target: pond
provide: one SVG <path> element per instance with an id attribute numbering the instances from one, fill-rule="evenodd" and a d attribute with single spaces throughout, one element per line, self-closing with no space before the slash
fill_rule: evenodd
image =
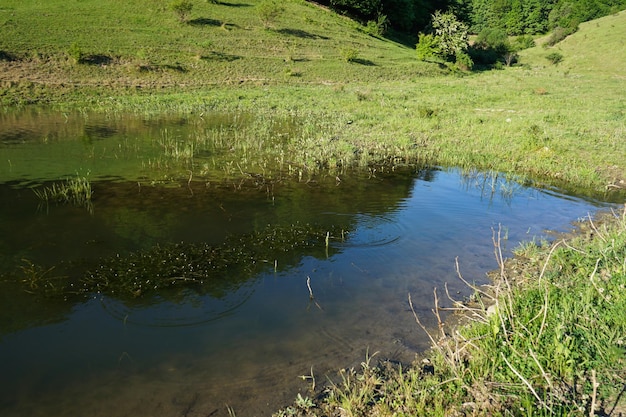
<path id="1" fill-rule="evenodd" d="M 461 299 L 471 293 L 457 277 L 455 259 L 468 282 L 487 283 L 486 273 L 496 268 L 491 234 L 500 230 L 507 254 L 522 241 L 549 239 L 553 231 L 569 231 L 573 222 L 612 204 L 579 198 L 551 190 L 523 186 L 500 175 L 429 167 L 412 167 L 309 178 L 260 179 L 249 175 L 246 181 L 218 180 L 215 172 L 192 170 L 208 160 L 222 175 L 229 142 L 225 140 L 188 148 L 187 137 L 214 130 L 231 132 L 250 116 L 224 115 L 200 119 L 126 117 L 121 119 L 92 115 L 64 115 L 34 112 L 5 115 L 0 130 L 0 351 L 4 366 L 0 375 L 0 413 L 4 416 L 158 416 L 163 415 L 210 416 L 266 416 L 293 401 L 297 394 L 309 395 L 313 375 L 318 387 L 336 378 L 336 370 L 359 365 L 367 355 L 407 363 L 428 347 L 428 339 L 417 326 L 407 301 L 410 293 L 417 312 L 426 324 L 433 327 L 433 289 Z M 73 177 L 88 177 L 93 197 L 88 205 L 45 201 L 36 192 Z M 180 165 L 172 154 L 164 158 L 163 138 L 172 136 L 178 148 L 191 150 Z"/>

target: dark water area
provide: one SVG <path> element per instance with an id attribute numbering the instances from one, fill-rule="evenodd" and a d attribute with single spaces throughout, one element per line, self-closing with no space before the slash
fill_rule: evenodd
<path id="1" fill-rule="evenodd" d="M 501 227 L 507 254 L 522 241 L 552 237 L 552 231 L 569 231 L 573 222 L 612 205 L 546 190 L 525 187 L 496 175 L 427 168 L 347 175 L 341 180 L 281 181 L 268 185 L 234 185 L 213 181 L 171 182 L 168 186 L 124 179 L 128 173 L 111 169 L 92 182 L 93 208 L 41 203 L 31 188 L 59 177 L 42 174 L 46 169 L 8 170 L 8 146 L 13 166 L 27 166 L 17 155 L 31 145 L 39 151 L 51 142 L 34 144 L 34 127 L 22 127 L 0 151 L 4 182 L 0 183 L 0 353 L 0 416 L 229 416 L 229 408 L 239 416 L 266 416 L 293 401 L 298 393 L 309 395 L 310 381 L 299 377 L 314 374 L 320 386 L 344 367 L 359 366 L 367 354 L 408 364 L 429 342 L 416 324 L 406 298 L 410 293 L 418 315 L 432 327 L 433 288 L 447 289 L 460 299 L 470 292 L 456 277 L 455 258 L 466 280 L 487 284 L 487 272 L 496 268 L 491 233 Z M 292 225 L 313 225 L 321 231 L 334 230 L 327 246 L 323 240 L 287 251 L 269 244 L 256 249 L 253 270 L 229 263 L 218 278 L 200 289 L 194 286 L 142 293 L 135 297 L 104 291 L 78 295 L 41 291 L 45 277 L 59 276 L 53 283 L 76 282 L 103 262 L 172 244 L 217 246 Z M 99 127 L 103 143 L 119 141 L 115 127 Z M 133 135 L 127 132 L 124 140 L 131 144 Z"/>

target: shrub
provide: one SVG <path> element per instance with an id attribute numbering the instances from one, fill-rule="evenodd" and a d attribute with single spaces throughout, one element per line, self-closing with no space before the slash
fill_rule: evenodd
<path id="1" fill-rule="evenodd" d="M 419 35 L 418 42 L 416 46 L 417 58 L 422 61 L 426 61 L 440 58 L 442 53 L 437 38 L 432 34 L 426 34 L 420 33 Z"/>
<path id="2" fill-rule="evenodd" d="M 170 3 L 170 8 L 178 17 L 179 21 L 185 22 L 189 16 L 193 8 L 193 4 L 188 0 L 175 0 Z"/>
<path id="3" fill-rule="evenodd" d="M 472 59 L 469 54 L 465 52 L 460 51 L 456 53 L 455 58 L 455 64 L 457 68 L 463 71 L 471 71 L 473 67 L 474 64 Z"/>
<path id="4" fill-rule="evenodd" d="M 516 62 L 518 57 L 517 52 L 520 49 L 517 45 L 511 44 L 507 35 L 503 30 L 495 28 L 489 28 L 481 30 L 471 51 L 475 61 L 485 65 L 505 64 L 509 66 Z M 530 41 L 534 42 L 531 36 Z"/>
<path id="5" fill-rule="evenodd" d="M 357 49 L 353 48 L 346 48 L 341 51 L 341 55 L 343 59 L 347 62 L 355 62 L 358 58 L 359 52 Z"/>
<path id="6" fill-rule="evenodd" d="M 263 0 L 257 7 L 258 15 L 264 26 L 267 28 L 271 27 L 285 10 L 276 0 Z"/>
<path id="7" fill-rule="evenodd" d="M 562 27 L 556 27 L 544 45 L 545 47 L 553 46 L 578 30 L 578 26 L 574 27 L 570 27 L 566 28 Z"/>
<path id="8" fill-rule="evenodd" d="M 515 40 L 514 44 L 514 48 L 519 51 L 520 50 L 528 49 L 533 47 L 536 46 L 535 41 L 531 35 L 519 35 Z"/>
<path id="9" fill-rule="evenodd" d="M 553 52 L 547 55 L 546 54 L 546 59 L 548 59 L 552 64 L 556 65 L 562 61 L 563 60 L 563 56 L 561 53 L 557 52 Z"/>
<path id="10" fill-rule="evenodd" d="M 373 36 L 383 36 L 387 30 L 389 25 L 389 21 L 386 15 L 380 14 L 379 13 L 377 21 L 372 20 L 368 21 L 365 30 L 366 33 Z"/>
<path id="11" fill-rule="evenodd" d="M 431 24 L 440 48 L 442 52 L 448 60 L 459 52 L 467 50 L 468 46 L 469 37 L 468 33 L 469 29 L 467 25 L 461 21 L 451 12 L 443 13 L 436 11 L 431 17 Z"/>
<path id="12" fill-rule="evenodd" d="M 72 43 L 67 52 L 71 59 L 73 59 L 75 63 L 79 64 L 82 63 L 85 57 L 85 54 L 77 43 Z"/>

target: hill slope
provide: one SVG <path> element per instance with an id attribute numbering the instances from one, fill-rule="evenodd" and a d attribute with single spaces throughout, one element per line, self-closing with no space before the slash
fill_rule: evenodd
<path id="1" fill-rule="evenodd" d="M 217 84 L 250 81 L 265 83 L 284 82 L 287 78 L 290 83 L 323 83 L 341 81 L 374 81 L 382 79 L 407 79 L 423 73 L 437 72 L 435 65 L 416 62 L 412 49 L 390 41 L 369 36 L 355 22 L 303 1 L 290 1 L 283 3 L 284 10 L 268 28 L 259 17 L 258 6 L 261 0 L 236 0 L 214 3 L 197 1 L 187 21 L 182 23 L 164 1 L 116 0 L 70 2 L 58 0 L 43 2 L 32 0 L 6 0 L 0 10 L 2 79 L 8 81 L 29 80 L 35 82 L 56 83 L 128 85 Z M 80 54 L 82 64 L 77 64 L 75 58 Z"/>
<path id="2" fill-rule="evenodd" d="M 581 24 L 579 30 L 551 48 L 544 48 L 540 46 L 522 52 L 522 62 L 532 65 L 548 66 L 547 55 L 554 52 L 560 53 L 563 57 L 557 69 L 561 71 L 567 70 L 579 73 L 593 73 L 597 75 L 603 75 L 626 76 L 626 10 L 615 14 Z"/>

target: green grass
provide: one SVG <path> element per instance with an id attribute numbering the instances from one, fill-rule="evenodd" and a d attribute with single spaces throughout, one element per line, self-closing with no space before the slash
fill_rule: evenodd
<path id="1" fill-rule="evenodd" d="M 91 184 L 87 177 L 78 175 L 74 178 L 69 178 L 60 183 L 54 183 L 50 186 L 44 187 L 41 189 L 33 189 L 36 195 L 46 207 L 49 203 L 65 204 L 70 204 L 79 207 L 86 208 L 89 212 L 93 212 L 92 193 Z"/>
<path id="2" fill-rule="evenodd" d="M 301 114 L 314 128 L 285 147 L 290 158 L 307 167 L 363 167 L 373 162 L 410 163 L 415 161 L 512 173 L 586 194 L 603 195 L 626 187 L 625 140 L 626 109 L 622 96 L 626 57 L 611 52 L 621 50 L 626 36 L 626 12 L 581 25 L 580 31 L 551 49 L 537 47 L 522 52 L 519 66 L 498 71 L 469 74 L 451 74 L 437 65 L 416 61 L 414 49 L 365 34 L 354 22 L 304 2 L 288 2 L 273 29 L 265 29 L 254 9 L 258 2 L 214 4 L 196 1 L 188 23 L 181 23 L 167 5 L 157 2 L 116 1 L 98 2 L 85 0 L 81 2 L 6 1 L 0 12 L 3 35 L 0 39 L 0 50 L 17 59 L 0 61 L 0 100 L 8 105 L 48 104 L 56 108 L 149 114 L 176 113 L 199 114 L 210 111 L 259 113 L 263 118 L 281 119 Z M 78 46 L 83 57 L 110 57 L 110 62 L 98 64 L 77 64 L 71 55 Z M 550 63 L 546 56 L 557 51 L 564 58 L 557 66 Z M 346 51 L 358 52 L 357 58 L 346 63 Z"/>

